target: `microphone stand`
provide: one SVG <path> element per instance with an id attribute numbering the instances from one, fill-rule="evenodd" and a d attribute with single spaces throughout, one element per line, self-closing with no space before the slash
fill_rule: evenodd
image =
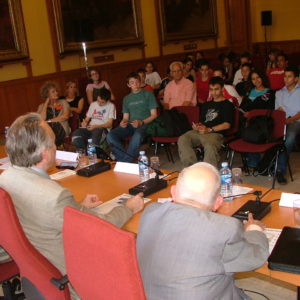
<path id="1" fill-rule="evenodd" d="M 156 174 L 155 178 L 148 179 L 148 180 L 141 183 L 129 189 L 129 194 L 134 195 L 138 194 L 139 193 L 143 193 L 144 196 L 147 196 L 160 190 L 165 188 L 168 184 L 166 180 L 160 179 L 159 176 L 164 174 L 158 169 L 154 168 L 148 164 L 147 164 L 124 151 L 124 150 L 114 145 L 110 144 L 111 148 L 115 147 L 118 150 L 129 157 L 136 161 L 136 160 L 149 168 L 151 168 Z"/>

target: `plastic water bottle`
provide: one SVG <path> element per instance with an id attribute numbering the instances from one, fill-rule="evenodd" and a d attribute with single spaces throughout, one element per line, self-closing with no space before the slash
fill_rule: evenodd
<path id="1" fill-rule="evenodd" d="M 140 181 L 143 182 L 148 180 L 149 178 L 148 157 L 145 155 L 145 151 L 140 151 L 139 154 L 140 156 L 138 157 L 139 173 Z"/>
<path id="2" fill-rule="evenodd" d="M 87 152 L 90 166 L 91 164 L 95 164 L 97 161 L 96 148 L 92 142 L 92 139 L 88 139 Z"/>
<path id="3" fill-rule="evenodd" d="M 228 162 L 222 162 L 220 171 L 221 183 L 221 195 L 223 196 L 225 201 L 231 201 L 233 198 L 234 197 L 224 198 L 233 195 L 232 194 L 232 173 L 228 165 Z"/>

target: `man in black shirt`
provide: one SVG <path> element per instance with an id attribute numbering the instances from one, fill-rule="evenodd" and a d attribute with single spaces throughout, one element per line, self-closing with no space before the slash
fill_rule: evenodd
<path id="1" fill-rule="evenodd" d="M 203 104 L 201 108 L 200 119 L 200 123 L 196 124 L 193 124 L 193 130 L 191 130 L 179 137 L 178 144 L 180 160 L 185 168 L 197 162 L 196 154 L 194 148 L 195 147 L 201 144 L 204 148 L 204 161 L 218 167 L 219 151 L 223 142 L 223 136 L 230 127 L 233 122 L 234 108 L 233 104 L 228 100 L 224 98 L 223 93 L 224 82 L 222 78 L 218 77 L 212 77 L 209 83 L 209 89 L 212 96 L 213 100 Z"/>

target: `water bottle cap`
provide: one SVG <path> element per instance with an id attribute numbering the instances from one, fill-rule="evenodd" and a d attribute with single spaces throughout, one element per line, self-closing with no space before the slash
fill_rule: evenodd
<path id="1" fill-rule="evenodd" d="M 228 162 L 222 162 L 221 164 L 222 168 L 228 167 Z"/>
<path id="2" fill-rule="evenodd" d="M 139 154 L 141 155 L 145 155 L 145 151 L 140 151 Z"/>

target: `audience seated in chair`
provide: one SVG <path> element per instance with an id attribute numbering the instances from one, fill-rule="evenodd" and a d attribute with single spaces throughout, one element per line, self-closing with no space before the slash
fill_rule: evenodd
<path id="1" fill-rule="evenodd" d="M 148 91 L 152 92 L 153 90 L 152 86 L 149 86 L 151 85 L 145 83 L 146 75 L 146 71 L 143 69 L 138 69 L 137 72 L 140 77 L 141 81 L 141 88 L 142 88 Z"/>
<path id="2" fill-rule="evenodd" d="M 39 114 L 32 113 L 18 117 L 9 129 L 6 144 L 6 149 L 12 165 L 0 175 L 0 186 L 4 188 L 11 196 L 16 209 L 17 214 L 26 236 L 33 245 L 39 251 L 64 274 L 66 273 L 62 237 L 63 213 L 65 206 L 70 206 L 76 209 L 90 213 L 108 221 L 120 227 L 124 225 L 133 214 L 141 210 L 144 204 L 143 200 L 139 195 L 134 197 L 127 201 L 125 205 L 116 207 L 107 214 L 100 213 L 96 208 L 102 203 L 96 195 L 90 194 L 85 197 L 81 203 L 76 202 L 71 192 L 55 181 L 50 179 L 47 171 L 55 162 L 56 147 L 54 141 L 55 137 L 52 130 Z"/>
<path id="3" fill-rule="evenodd" d="M 225 299 L 248 299 L 244 292 L 236 287 L 234 283 L 233 273 L 253 270 L 263 265 L 269 256 L 268 240 L 263 232 L 264 226 L 260 221 L 253 220 L 252 213 L 248 214 L 250 219 L 243 224 L 235 218 L 215 213 L 222 204 L 223 199 L 220 195 L 220 178 L 217 170 L 212 165 L 201 162 L 183 170 L 178 177 L 176 185 L 171 186 L 171 191 L 173 202 L 168 202 L 163 204 L 153 203 L 146 208 L 141 218 L 137 240 L 137 254 L 147 299 L 181 300 L 186 299 L 190 300 Z"/>
<path id="4" fill-rule="evenodd" d="M 237 92 L 235 88 L 231 85 L 226 84 L 225 83 L 223 92 L 225 99 L 229 100 L 237 107 L 239 106 L 242 100 L 242 99 Z M 223 68 L 221 67 L 217 67 L 219 68 L 214 68 L 213 75 L 213 76 L 223 78 L 221 79 L 225 80 L 225 72 Z M 212 96 L 209 92 L 208 101 L 210 101 L 212 100 Z"/>
<path id="5" fill-rule="evenodd" d="M 102 80 L 100 72 L 95 69 L 91 69 L 89 72 L 90 79 L 91 83 L 88 84 L 86 88 L 86 93 L 88 101 L 89 104 L 93 103 L 92 102 L 97 100 L 96 90 L 104 87 L 109 90 L 111 91 L 111 100 L 115 100 L 115 98 L 108 83 L 106 81 Z"/>
<path id="6" fill-rule="evenodd" d="M 284 79 L 284 71 L 288 64 L 287 56 L 283 53 L 279 53 L 276 58 L 276 67 L 274 68 L 270 68 L 267 73 L 268 79 L 269 77 L 270 86 L 272 90 L 276 91 L 284 87 L 285 84 Z"/>
<path id="7" fill-rule="evenodd" d="M 246 63 L 251 64 L 251 57 L 250 53 L 246 52 L 245 52 L 241 54 L 239 61 L 240 61 L 240 65 L 239 69 L 235 72 L 233 83 L 234 87 L 235 86 L 244 79 L 244 76 L 242 75 L 242 71 L 241 69 L 243 65 L 244 64 Z"/>
<path id="8" fill-rule="evenodd" d="M 176 61 L 170 64 L 171 75 L 173 79 L 166 87 L 164 93 L 164 109 L 171 109 L 176 106 L 196 106 L 196 94 L 195 87 L 194 83 L 190 80 L 184 77 L 183 69 L 183 65 L 180 61 Z"/>
<path id="9" fill-rule="evenodd" d="M 300 86 L 298 82 L 299 76 L 299 71 L 297 67 L 287 67 L 284 73 L 284 77 L 285 87 L 276 92 L 275 101 L 275 108 L 284 111 L 286 114 L 286 135 L 285 142 L 286 152 L 282 152 L 279 157 L 278 162 L 277 181 L 281 184 L 286 184 L 287 182 L 285 178 L 286 169 L 288 158 L 294 147 L 297 135 L 300 133 Z"/>
<path id="10" fill-rule="evenodd" d="M 55 135 L 55 142 L 58 147 L 63 144 L 64 140 L 70 133 L 70 129 L 68 121 L 70 114 L 70 107 L 67 101 L 63 99 L 59 99 L 58 95 L 59 93 L 59 89 L 56 83 L 52 82 L 46 82 L 41 88 L 40 92 L 41 96 L 45 103 L 40 104 L 38 108 L 38 112 L 41 116 L 43 120 L 47 121 L 53 131 Z"/>
<path id="11" fill-rule="evenodd" d="M 77 85 L 75 81 L 68 81 L 66 85 L 65 93 L 63 97 L 60 98 L 63 99 L 64 99 L 69 103 L 70 107 L 71 114 L 75 112 L 76 113 L 79 115 L 80 115 L 83 109 L 84 105 L 84 98 L 78 95 L 78 90 Z"/>
<path id="12" fill-rule="evenodd" d="M 197 71 L 196 80 L 197 100 L 198 103 L 205 103 L 207 100 L 209 93 L 209 81 L 212 75 L 212 72 L 209 67 L 209 61 L 205 59 L 201 59 L 196 61 L 196 65 Z"/>
<path id="13" fill-rule="evenodd" d="M 97 101 L 91 103 L 85 119 L 83 121 L 80 128 L 75 131 L 72 136 L 72 142 L 76 149 L 86 149 L 88 139 L 92 139 L 92 144 L 99 146 L 104 142 L 108 133 L 111 129 L 113 125 L 113 122 L 116 118 L 116 112 L 115 105 L 110 102 L 111 93 L 107 88 L 96 89 L 95 94 L 97 97 Z"/>
<path id="14" fill-rule="evenodd" d="M 241 119 L 241 124 L 242 128 L 249 111 L 256 109 L 274 109 L 275 103 L 275 95 L 274 91 L 269 88 L 269 84 L 267 76 L 262 72 L 258 70 L 252 70 L 249 76 L 251 81 L 251 88 L 247 95 L 243 99 L 240 107 L 244 112 Z M 260 160 L 260 153 L 250 153 L 245 156 L 247 156 L 247 164 L 249 168 L 253 169 L 257 168 L 258 164 Z"/>
<path id="15" fill-rule="evenodd" d="M 152 63 L 154 62 L 148 61 L 145 66 L 146 76 L 145 83 L 151 86 L 154 90 L 159 88 L 159 87 L 161 83 L 161 78 L 159 74 L 156 70 L 154 64 Z"/>
<path id="16" fill-rule="evenodd" d="M 251 82 L 249 76 L 251 72 L 252 68 L 252 65 L 249 63 L 244 63 L 243 65 L 242 63 L 241 70 L 242 79 L 235 87 L 235 88 L 237 92 L 241 97 L 242 98 L 247 95 L 251 88 Z"/>
<path id="17" fill-rule="evenodd" d="M 140 146 L 144 138 L 147 124 L 153 121 L 157 116 L 157 105 L 156 100 L 152 92 L 147 91 L 141 88 L 140 76 L 136 73 L 130 73 L 127 77 L 127 86 L 131 89 L 131 93 L 124 98 L 123 103 L 123 118 L 118 127 L 108 133 L 107 140 L 117 161 L 129 162 L 133 162 L 138 155 Z M 124 149 L 123 143 L 124 139 L 129 136 L 131 136 L 127 150 Z"/>
<path id="18" fill-rule="evenodd" d="M 187 132 L 178 139 L 178 147 L 180 159 L 184 167 L 189 166 L 197 162 L 196 154 L 194 148 L 200 144 L 202 144 L 204 148 L 204 161 L 209 163 L 217 167 L 219 158 L 219 151 L 222 145 L 224 133 L 230 128 L 233 122 L 233 114 L 234 106 L 230 101 L 225 99 L 223 94 L 224 82 L 222 78 L 218 77 L 212 77 L 209 83 L 209 87 L 213 100 L 207 102 L 202 105 L 200 115 L 200 123 L 193 125 L 193 129 Z"/>

